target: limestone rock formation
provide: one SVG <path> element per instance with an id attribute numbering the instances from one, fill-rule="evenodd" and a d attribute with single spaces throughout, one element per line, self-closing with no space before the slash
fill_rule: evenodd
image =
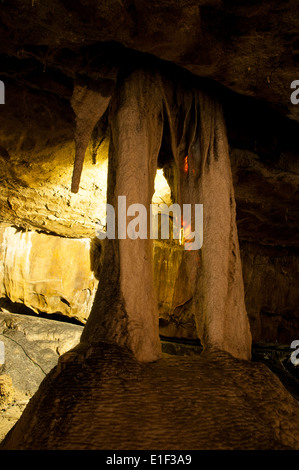
<path id="1" fill-rule="evenodd" d="M 36 230 L 72 238 L 94 238 L 96 228 L 104 218 L 106 197 L 108 145 L 104 130 L 100 125 L 95 128 L 94 136 L 90 141 L 86 152 L 84 169 L 81 179 L 80 194 L 73 194 L 70 190 L 75 152 L 74 134 L 75 130 L 74 113 L 70 104 L 58 97 L 55 98 L 47 93 L 28 90 L 19 85 L 9 83 L 6 89 L 6 105 L 0 109 L 1 130 L 0 159 L 1 164 L 0 171 L 0 220 L 24 228 Z"/>
<path id="2" fill-rule="evenodd" d="M 160 69 L 136 66 L 125 69 L 120 76 L 112 101 L 110 113 L 110 139 L 107 201 L 115 210 L 116 236 L 105 240 L 103 260 L 98 289 L 93 306 L 82 336 L 82 342 L 91 343 L 101 340 L 115 343 L 130 348 L 141 362 L 159 359 L 160 350 L 157 301 L 153 278 L 153 249 L 149 225 L 150 204 L 154 193 L 154 183 L 163 134 L 164 122 L 168 119 L 169 126 L 172 158 L 173 192 L 177 191 L 177 201 L 181 207 L 203 204 L 205 208 L 203 218 L 205 240 L 201 247 L 191 248 L 185 251 L 187 275 L 192 291 L 192 304 L 198 335 L 205 347 L 228 351 L 236 357 L 249 359 L 251 355 L 251 334 L 245 306 L 242 272 L 237 231 L 235 202 L 225 124 L 221 105 L 209 91 L 202 89 L 192 78 L 179 75 L 174 79 L 164 67 Z M 129 238 L 120 229 L 120 209 L 119 197 L 125 195 L 127 206 L 141 204 L 145 211 L 145 235 Z M 187 173 L 183 171 L 186 154 L 190 161 Z M 195 225 L 194 216 L 190 222 L 190 227 Z"/>
<path id="3" fill-rule="evenodd" d="M 1 368 L 1 372 L 7 374 L 11 377 L 14 389 L 25 394 L 32 395 L 48 372 L 56 365 L 59 357 L 78 344 L 83 330 L 83 326 L 27 315 L 14 314 L 10 312 L 0 312 L 0 336 L 5 348 L 5 361 Z"/>
<path id="4" fill-rule="evenodd" d="M 124 64 L 127 60 L 123 47 L 150 54 L 183 67 L 199 76 L 211 78 L 235 91 L 267 101 L 294 119 L 299 120 L 299 109 L 290 102 L 290 83 L 297 78 L 298 54 L 298 17 L 296 0 L 277 1 L 264 0 L 262 4 L 248 0 L 236 2 L 229 0 L 188 0 L 150 1 L 141 0 L 129 2 L 86 0 L 75 2 L 64 0 L 53 0 L 50 4 L 35 0 L 32 4 L 26 0 L 14 0 L 3 4 L 1 11 L 1 53 L 3 57 L 3 72 L 11 77 L 19 77 L 23 73 L 22 79 L 36 88 L 42 87 L 58 92 L 63 96 L 70 96 L 66 78 L 70 79 L 77 75 L 86 75 L 94 79 L 104 78 L 115 79 L 117 66 L 116 55 Z M 48 70 L 50 77 L 44 75 Z"/>
<path id="5" fill-rule="evenodd" d="M 245 290 L 245 300 L 251 326 L 252 334 L 255 342 L 263 341 L 266 342 L 276 342 L 289 345 L 299 337 L 298 308 L 299 295 L 298 288 L 298 281 L 299 271 L 297 250 L 293 248 L 281 247 L 261 246 L 250 243 L 242 243 L 241 249 Z"/>
<path id="6" fill-rule="evenodd" d="M 11 377 L 6 374 L 1 374 L 0 377 L 0 405 L 2 409 L 4 405 L 10 403 L 12 399 L 13 393 L 13 388 L 12 381 Z"/>
<path id="7" fill-rule="evenodd" d="M 97 272 L 92 244 L 90 239 L 72 239 L 31 231 L 18 230 L 14 227 L 6 226 L 0 226 L 0 297 L 9 299 L 13 303 L 25 305 L 34 312 L 39 313 L 58 314 L 77 319 L 80 323 L 85 323 L 89 315 L 98 282 L 96 278 Z"/>
<path id="8" fill-rule="evenodd" d="M 71 318 L 85 324 L 90 312 L 98 284 L 98 277 L 101 259 L 95 260 L 101 253 L 100 244 L 93 245 L 90 239 L 69 239 L 42 233 L 18 230 L 12 227 L 1 225 L 1 238 L 0 301 L 4 307 L 8 300 L 13 303 L 15 309 L 21 309 L 22 304 L 38 314 L 57 314 Z M 262 246 L 243 241 L 241 247 L 242 270 L 245 288 L 245 303 L 249 318 L 253 341 L 258 342 L 262 341 L 277 342 L 288 345 L 299 335 L 298 316 L 298 299 L 297 280 L 299 271 L 297 252 L 293 249 Z M 154 245 L 154 271 L 161 335 L 171 337 L 197 339 L 195 320 L 191 307 L 192 291 L 188 282 L 183 247 L 157 240 Z"/>
<path id="9" fill-rule="evenodd" d="M 160 324 L 159 330 L 161 334 L 172 338 L 176 337 L 197 339 L 196 325 L 194 316 L 191 306 L 191 301 L 193 296 L 191 288 L 188 281 L 183 247 L 173 246 L 161 242 L 155 243 L 154 254 L 154 266 L 155 286 L 157 293 Z"/>
<path id="10" fill-rule="evenodd" d="M 298 405 L 269 371 L 260 365 L 235 358 L 250 358 L 251 341 L 291 342 L 299 334 L 298 289 L 298 156 L 299 106 L 290 101 L 291 83 L 297 79 L 299 52 L 299 21 L 297 0 L 234 1 L 228 0 L 129 1 L 63 0 L 3 0 L 0 12 L 0 79 L 6 102 L 0 108 L 0 223 L 0 300 L 22 304 L 42 314 L 58 313 L 86 324 L 80 347 L 62 356 L 57 367 L 47 376 L 13 432 L 7 438 L 2 448 L 99 448 L 112 446 L 122 449 L 137 447 L 211 448 L 298 449 Z M 185 253 L 178 245 L 157 242 L 154 247 L 146 240 L 110 240 L 94 244 L 96 230 L 105 226 L 105 203 L 116 204 L 117 196 L 124 193 L 130 201 L 148 205 L 153 195 L 156 169 L 162 168 L 171 190 L 171 202 L 204 204 L 204 244 L 199 253 Z M 161 357 L 159 334 L 202 340 L 204 352 L 200 357 L 163 359 L 153 364 L 140 364 Z M 86 428 L 94 414 L 104 426 Z M 143 416 L 149 427 L 142 430 L 136 416 Z M 22 331 L 13 332 L 24 340 Z"/>

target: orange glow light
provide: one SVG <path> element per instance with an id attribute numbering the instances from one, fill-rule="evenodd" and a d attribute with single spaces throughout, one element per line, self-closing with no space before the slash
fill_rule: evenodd
<path id="1" fill-rule="evenodd" d="M 189 167 L 188 158 L 188 154 L 184 159 L 184 165 L 183 170 L 186 175 L 188 172 Z"/>
<path id="2" fill-rule="evenodd" d="M 181 224 L 180 241 L 181 246 L 192 242 L 192 241 L 193 240 L 186 238 L 190 236 L 191 232 L 191 225 L 186 223 L 188 222 L 184 220 L 182 216 Z"/>

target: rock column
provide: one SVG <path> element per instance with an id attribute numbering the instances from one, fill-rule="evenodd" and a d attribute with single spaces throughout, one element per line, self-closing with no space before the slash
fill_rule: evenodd
<path id="1" fill-rule="evenodd" d="M 185 251 L 186 263 L 190 285 L 193 293 L 193 309 L 196 320 L 198 335 L 205 348 L 224 350 L 239 358 L 250 359 L 251 335 L 244 300 L 244 291 L 236 223 L 235 202 L 225 125 L 220 105 L 214 97 L 190 84 L 172 78 L 168 80 L 159 72 L 138 69 L 119 79 L 110 112 L 111 134 L 108 185 L 108 203 L 115 208 L 117 229 L 118 223 L 118 196 L 125 196 L 127 206 L 137 203 L 145 206 L 149 217 L 158 157 L 163 134 L 163 119 L 168 116 L 177 185 L 177 194 L 179 205 L 190 204 L 193 211 L 195 204 L 203 204 L 203 244 L 200 250 Z M 83 343 L 102 340 L 128 347 L 139 361 L 152 361 L 160 358 L 160 350 L 157 303 L 153 278 L 152 241 L 149 237 L 149 226 L 146 236 L 133 240 L 118 232 L 114 240 L 105 240 L 103 266 L 98 290 L 92 311 L 82 336 Z"/>

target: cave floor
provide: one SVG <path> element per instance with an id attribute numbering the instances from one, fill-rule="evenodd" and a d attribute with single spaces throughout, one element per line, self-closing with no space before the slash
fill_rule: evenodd
<path id="1" fill-rule="evenodd" d="M 113 345 L 99 343 L 84 351 L 74 350 L 62 356 L 57 365 L 43 381 L 40 387 L 27 406 L 22 416 L 0 445 L 0 449 L 59 450 L 167 450 L 213 450 L 217 449 L 246 450 L 299 449 L 299 403 L 284 387 L 280 381 L 264 364 L 235 359 L 228 354 L 218 351 L 203 351 L 201 355 L 173 356 L 165 354 L 158 362 L 147 364 L 139 363 L 126 351 Z"/>

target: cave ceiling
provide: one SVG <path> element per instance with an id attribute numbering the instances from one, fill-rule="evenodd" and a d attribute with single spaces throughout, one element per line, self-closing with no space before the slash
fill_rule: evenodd
<path id="1" fill-rule="evenodd" d="M 297 78 L 299 54 L 299 6 L 296 0 L 235 1 L 231 0 L 166 0 L 162 1 L 128 0 L 110 0 L 106 1 L 84 0 L 2 0 L 0 10 L 0 37 L 1 71 L 32 82 L 32 86 L 43 86 L 41 74 L 47 67 L 53 68 L 53 80 L 56 84 L 56 92 L 68 95 L 68 78 L 80 72 L 95 78 L 101 76 L 112 77 L 115 72 L 113 66 L 123 54 L 119 46 L 150 54 L 185 68 L 198 76 L 211 78 L 237 92 L 265 100 L 293 119 L 299 120 L 299 109 L 290 103 L 290 83 Z M 41 65 L 34 71 L 34 59 Z M 106 58 L 109 64 L 103 66 Z"/>

